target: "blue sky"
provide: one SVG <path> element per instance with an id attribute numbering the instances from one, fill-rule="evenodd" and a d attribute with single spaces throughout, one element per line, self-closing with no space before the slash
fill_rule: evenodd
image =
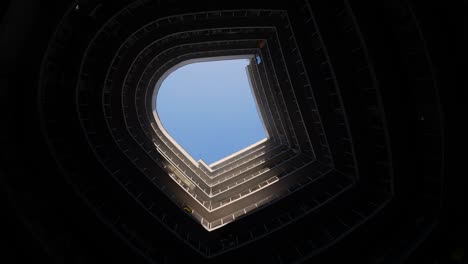
<path id="1" fill-rule="evenodd" d="M 247 59 L 228 60 L 195 63 L 184 66 L 171 73 L 163 82 L 157 97 L 157 112 L 163 126 L 168 133 L 196 160 L 202 159 L 208 164 L 212 163 L 266 137 L 266 135 L 254 102 L 247 78 L 245 67 L 248 63 Z"/>

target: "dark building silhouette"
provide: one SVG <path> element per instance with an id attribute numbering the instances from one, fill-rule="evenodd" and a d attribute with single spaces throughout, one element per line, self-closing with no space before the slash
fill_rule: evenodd
<path id="1" fill-rule="evenodd" d="M 206 2 L 192 1 L 61 1 L 13 0 L 3 2 L 1 27 L 2 73 L 0 95 L 3 116 L 0 137 L 2 141 L 1 176 L 4 240 L 3 255 L 13 263 L 45 262 L 50 263 L 340 263 L 466 263 L 466 233 L 463 175 L 463 156 L 454 156 L 456 147 L 462 149 L 461 131 L 453 126 L 455 113 L 463 112 L 457 104 L 458 92 L 465 82 L 457 62 L 464 62 L 467 54 L 458 49 L 464 42 L 463 5 L 442 6 L 408 0 L 363 2 L 342 0 L 320 1 L 252 1 L 248 3 L 233 1 Z M 266 140 L 211 167 L 190 161 L 161 131 L 153 114 L 154 90 L 160 80 L 175 66 L 191 61 L 239 57 L 249 56 L 248 73 L 259 111 L 269 136 Z"/>

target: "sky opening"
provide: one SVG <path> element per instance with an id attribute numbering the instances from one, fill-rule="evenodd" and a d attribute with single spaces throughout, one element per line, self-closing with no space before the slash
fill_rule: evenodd
<path id="1" fill-rule="evenodd" d="M 196 160 L 202 159 L 205 163 L 210 164 L 263 139 L 267 136 L 260 118 L 247 77 L 246 66 L 250 62 L 246 59 L 236 59 L 234 60 L 226 60 L 195 63 L 183 66 L 170 74 L 162 83 L 157 96 L 156 109 L 163 127 L 180 146 Z"/>

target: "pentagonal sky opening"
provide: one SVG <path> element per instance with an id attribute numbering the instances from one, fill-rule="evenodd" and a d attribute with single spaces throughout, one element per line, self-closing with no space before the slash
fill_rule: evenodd
<path id="1" fill-rule="evenodd" d="M 196 62 L 183 66 L 170 73 L 163 81 L 157 93 L 156 102 L 156 111 L 162 126 L 177 144 L 181 147 L 195 160 L 202 160 L 207 164 L 211 164 L 268 137 L 257 107 L 248 78 L 246 67 L 249 63 L 249 59 L 229 59 L 223 60 Z"/>

